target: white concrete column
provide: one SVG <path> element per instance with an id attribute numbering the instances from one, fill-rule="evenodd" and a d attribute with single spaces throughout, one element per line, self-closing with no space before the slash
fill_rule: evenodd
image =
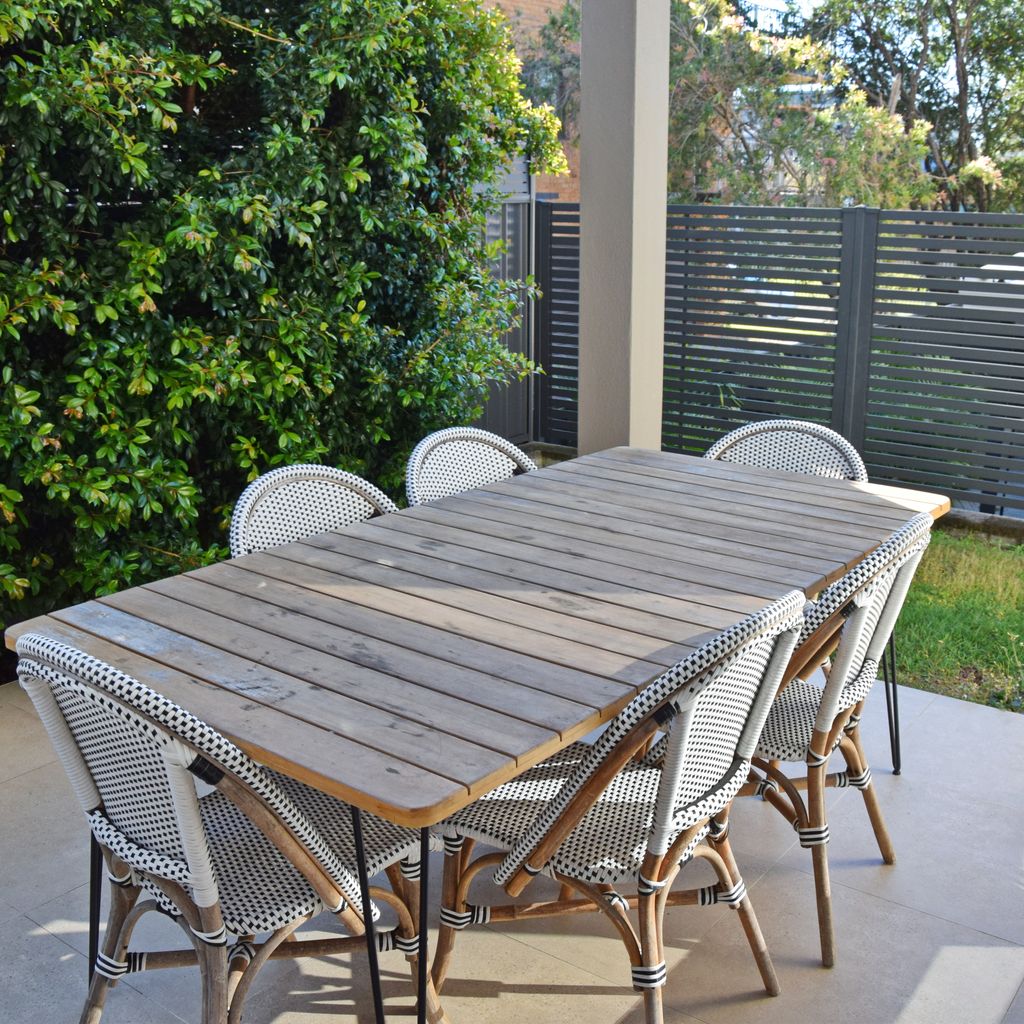
<path id="1" fill-rule="evenodd" d="M 667 165 L 669 21 L 670 0 L 582 0 L 581 134 L 581 235 L 579 393 L 579 451 L 583 453 L 622 444 L 661 448 Z"/>

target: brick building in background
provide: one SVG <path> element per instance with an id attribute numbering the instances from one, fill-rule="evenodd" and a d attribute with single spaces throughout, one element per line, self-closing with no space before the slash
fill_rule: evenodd
<path id="1" fill-rule="evenodd" d="M 485 6 L 500 8 L 516 27 L 518 34 L 535 35 L 548 20 L 551 11 L 561 9 L 562 0 L 484 0 Z M 566 144 L 565 149 L 570 171 L 570 175 L 535 175 L 535 187 L 538 194 L 550 197 L 556 197 L 563 202 L 578 202 L 580 197 L 579 188 L 579 145 Z"/>

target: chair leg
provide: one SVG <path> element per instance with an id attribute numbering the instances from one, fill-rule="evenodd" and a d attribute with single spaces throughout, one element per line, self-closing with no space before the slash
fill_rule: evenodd
<path id="1" fill-rule="evenodd" d="M 440 993 L 449 968 L 457 934 L 457 930 L 445 922 L 443 915 L 439 925 L 431 971 L 431 976 L 435 992 Z M 466 908 L 457 904 L 460 870 L 462 863 L 462 851 L 459 849 L 452 853 L 446 850 L 443 863 L 441 908 L 451 908 L 457 911 L 462 911 Z"/>
<path id="2" fill-rule="evenodd" d="M 202 1024 L 227 1024 L 228 1016 L 228 966 L 226 946 L 211 946 L 201 942 L 198 950 L 199 964 L 202 982 Z"/>
<path id="3" fill-rule="evenodd" d="M 129 915 L 136 903 L 140 892 L 138 888 L 120 885 L 110 882 L 110 906 L 103 948 L 104 955 L 112 959 L 117 959 L 122 945 L 122 933 Z M 80 1024 L 98 1024 L 101 1018 L 107 995 L 114 982 L 100 973 L 93 971 L 85 1004 L 80 1019 Z"/>
<path id="4" fill-rule="evenodd" d="M 883 862 L 888 865 L 894 864 L 896 859 L 895 850 L 882 813 L 873 784 L 869 779 L 868 784 L 860 788 Z M 840 749 L 852 774 L 862 775 L 869 771 L 869 767 L 862 746 L 858 727 L 845 737 Z"/>
<path id="5" fill-rule="evenodd" d="M 657 983 L 643 987 L 645 1024 L 663 1024 L 663 996 L 664 974 L 665 970 L 661 929 L 661 920 L 657 906 L 657 892 L 639 896 L 637 909 L 638 913 L 641 962 L 639 970 L 634 969 L 634 978 L 645 975 L 660 974 L 661 978 Z"/>
<path id="6" fill-rule="evenodd" d="M 749 896 L 745 894 L 737 909 L 738 915 L 766 991 L 770 996 L 778 996 L 780 989 L 778 978 Z M 727 834 L 716 840 L 711 840 L 712 848 L 719 853 L 725 871 L 719 867 L 714 858 L 710 858 L 722 884 L 731 887 L 740 882 L 741 878 Z"/>
<path id="7" fill-rule="evenodd" d="M 821 950 L 823 966 L 831 968 L 835 961 L 835 941 L 826 840 L 811 847 Z M 826 827 L 824 799 L 824 787 L 825 765 L 808 770 L 808 796 L 807 801 L 808 823 L 810 830 Z"/>

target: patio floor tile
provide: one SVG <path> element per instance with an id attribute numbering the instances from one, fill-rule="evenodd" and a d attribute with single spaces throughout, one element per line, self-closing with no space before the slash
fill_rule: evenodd
<path id="1" fill-rule="evenodd" d="M 5 824 L 0 833 L 0 900 L 24 912 L 88 880 L 88 833 L 82 812 L 74 797 L 65 772 L 59 763 L 54 762 L 9 779 L 0 786 L 0 820 Z M 40 743 L 50 743 L 44 736 Z"/>
<path id="2" fill-rule="evenodd" d="M 829 847 L 831 881 L 913 908 L 933 914 L 1013 942 L 1024 943 L 1024 915 L 1020 899 L 1007 898 L 1009 892 L 1024 892 L 1024 817 L 1019 806 L 978 800 L 923 798 L 919 788 L 905 776 L 876 778 L 876 786 L 897 854 L 896 864 L 890 867 L 882 864 L 865 809 L 858 795 L 829 811 L 832 840 Z M 783 860 L 784 865 L 811 872 L 810 852 L 794 848 Z"/>
<path id="3" fill-rule="evenodd" d="M 0 705 L 0 784 L 34 769 L 57 761 L 56 755 L 45 731 L 34 710 L 27 710 L 12 699 Z"/>
<path id="4" fill-rule="evenodd" d="M 0 939 L 0 990 L 3 994 L 0 1013 L 7 1024 L 49 1024 L 77 1020 L 86 994 L 86 960 L 83 956 L 26 917 L 17 917 L 5 922 Z M 182 1024 L 182 1019 L 145 998 L 129 987 L 120 984 L 110 995 L 103 1017 L 104 1024 Z"/>
<path id="5" fill-rule="evenodd" d="M 1024 1024 L 1024 984 L 1022 984 L 1005 1017 L 1002 1024 Z"/>
<path id="6" fill-rule="evenodd" d="M 739 922 L 724 921 L 713 928 L 681 967 L 669 973 L 666 1002 L 711 1024 L 782 1024 L 828 1018 L 848 1024 L 935 1024 L 999 1024 L 1024 976 L 1024 949 L 972 929 L 837 885 L 832 886 L 838 945 L 837 964 L 831 971 L 820 967 L 813 889 L 804 873 L 780 867 L 750 890 L 780 979 L 782 993 L 777 999 L 765 996 Z"/>

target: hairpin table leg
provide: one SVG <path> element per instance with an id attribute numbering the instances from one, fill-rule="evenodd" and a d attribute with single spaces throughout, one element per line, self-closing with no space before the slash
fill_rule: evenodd
<path id="1" fill-rule="evenodd" d="M 384 1024 L 384 1015 L 378 956 L 365 852 L 362 829 L 361 814 L 358 807 L 351 807 L 355 848 L 356 846 L 358 876 L 362 895 L 362 907 L 376 1024 Z"/>
<path id="2" fill-rule="evenodd" d="M 88 960 L 88 978 L 92 980 L 99 949 L 99 933 L 103 872 L 103 859 L 100 844 L 90 831 L 89 911 Z"/>

